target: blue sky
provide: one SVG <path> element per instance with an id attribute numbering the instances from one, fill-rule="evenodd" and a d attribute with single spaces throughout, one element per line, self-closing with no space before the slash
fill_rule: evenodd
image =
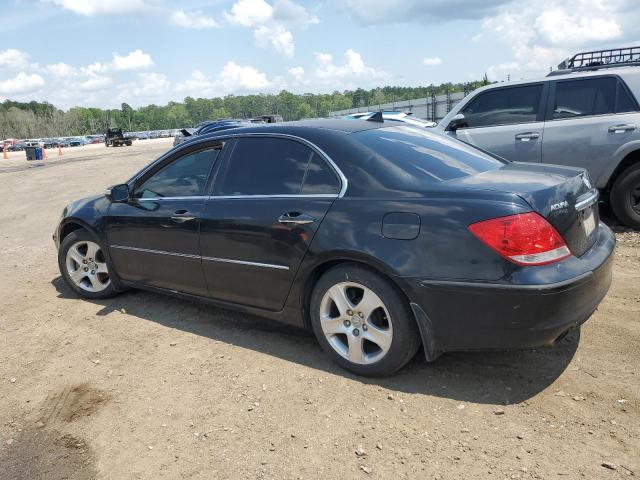
<path id="1" fill-rule="evenodd" d="M 289 90 L 298 93 L 319 92 L 390 85 L 414 86 L 480 79 L 486 72 L 491 80 L 525 78 L 544 74 L 569 54 L 578 50 L 640 43 L 640 3 L 636 0 L 509 0 L 326 0 L 322 1 L 282 0 L 31 0 L 0 0 L 3 22 L 0 31 L 0 100 L 46 100 L 64 109 L 74 106 L 118 107 L 124 101 L 134 106 L 180 100 L 186 96 L 205 97 Z"/>

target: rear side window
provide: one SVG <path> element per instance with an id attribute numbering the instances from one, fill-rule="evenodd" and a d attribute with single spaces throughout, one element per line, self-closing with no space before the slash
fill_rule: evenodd
<path id="1" fill-rule="evenodd" d="M 465 122 L 468 127 L 485 127 L 490 126 L 533 122 L 537 119 L 542 91 L 542 84 L 535 84 L 516 87 L 500 88 L 482 93 L 472 100 L 469 105 L 462 110 L 465 117 Z"/>
<path id="2" fill-rule="evenodd" d="M 619 80 L 618 84 L 616 102 L 616 113 L 621 113 L 637 111 L 638 110 L 637 106 L 631 97 L 629 93 L 622 83 Z"/>
<path id="3" fill-rule="evenodd" d="M 614 113 L 616 100 L 617 79 L 613 77 L 607 77 L 605 78 L 598 78 L 567 81 L 560 81 L 556 83 L 555 97 L 553 101 L 553 108 L 551 114 L 551 119 L 560 119 L 587 116 L 609 114 Z"/>
<path id="4" fill-rule="evenodd" d="M 318 154 L 314 153 L 312 156 L 307 169 L 302 190 L 302 194 L 308 195 L 327 194 L 338 194 L 340 190 L 340 182 L 338 178 L 331 168 L 327 164 Z"/>
<path id="5" fill-rule="evenodd" d="M 221 174 L 216 191 L 216 195 L 227 196 L 258 195 L 284 195 L 337 193 L 339 188 L 336 176 L 313 150 L 300 142 L 279 138 L 240 138 L 229 161 Z"/>
<path id="6" fill-rule="evenodd" d="M 362 182 L 382 190 L 402 191 L 406 193 L 424 191 L 426 185 L 468 176 L 502 167 L 506 162 L 493 157 L 473 147 L 442 135 L 430 133 L 411 126 L 396 126 L 362 131 L 351 135 L 358 143 L 352 157 L 357 159 L 341 167 L 349 178 L 361 178 Z"/>

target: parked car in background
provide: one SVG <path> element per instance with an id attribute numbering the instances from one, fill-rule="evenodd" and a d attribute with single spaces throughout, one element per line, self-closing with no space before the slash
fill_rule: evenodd
<path id="1" fill-rule="evenodd" d="M 529 348 L 552 344 L 588 319 L 610 288 L 615 238 L 609 227 L 599 222 L 596 194 L 584 169 L 506 161 L 432 131 L 392 122 L 359 122 L 341 119 L 249 126 L 202 134 L 169 151 L 125 182 L 108 189 L 107 193 L 75 201 L 65 208 L 54 236 L 62 278 L 77 295 L 93 300 L 108 297 L 130 287 L 186 296 L 311 329 L 324 350 L 335 362 L 358 375 L 389 375 L 407 363 L 422 346 L 429 361 L 450 350 Z"/>
<path id="2" fill-rule="evenodd" d="M 377 114 L 381 114 L 382 118 L 385 122 L 389 121 L 394 122 L 404 123 L 420 127 L 430 128 L 436 126 L 435 122 L 430 121 L 418 118 L 412 115 L 411 113 L 403 112 L 386 111 L 384 112 L 362 112 L 345 116 L 345 118 L 352 119 L 367 120 L 373 117 Z"/>
<path id="3" fill-rule="evenodd" d="M 148 138 L 151 139 L 155 139 L 159 138 L 159 132 L 155 131 L 152 131 L 148 132 Z"/>
<path id="4" fill-rule="evenodd" d="M 137 135 L 137 139 L 140 140 L 148 140 L 149 138 L 148 134 L 144 132 L 139 132 Z"/>
<path id="5" fill-rule="evenodd" d="M 89 135 L 85 138 L 87 138 L 89 142 L 89 144 L 94 144 L 103 143 L 105 138 L 104 135 Z"/>
<path id="6" fill-rule="evenodd" d="M 548 163 L 586 168 L 595 186 L 609 203 L 620 221 L 631 227 L 640 228 L 640 47 L 579 53 L 559 65 L 559 70 L 542 79 L 494 84 L 478 89 L 457 104 L 439 124 L 437 128 L 444 133 L 512 160 Z"/>
<path id="7" fill-rule="evenodd" d="M 175 146 L 188 140 L 192 137 L 202 135 L 206 133 L 212 133 L 218 131 L 226 130 L 232 128 L 236 128 L 242 126 L 248 126 L 253 123 L 249 121 L 240 119 L 220 119 L 216 120 L 202 122 L 192 129 L 183 129 L 180 135 L 174 137 L 174 141 L 173 145 Z"/>
<path id="8" fill-rule="evenodd" d="M 283 122 L 283 118 L 281 115 L 273 114 L 265 114 L 267 115 L 263 115 L 257 116 L 249 119 L 247 120 L 251 123 L 279 123 Z"/>
<path id="9" fill-rule="evenodd" d="M 87 139 L 83 137 L 72 137 L 69 141 L 69 147 L 77 147 L 82 146 L 88 143 Z"/>

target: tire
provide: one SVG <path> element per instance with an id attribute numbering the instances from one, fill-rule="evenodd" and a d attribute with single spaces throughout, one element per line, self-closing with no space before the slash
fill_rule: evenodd
<path id="1" fill-rule="evenodd" d="M 415 355 L 421 344 L 420 334 L 408 304 L 397 288 L 382 276 L 360 265 L 350 263 L 340 265 L 330 269 L 318 280 L 312 293 L 310 304 L 311 324 L 315 335 L 322 348 L 338 365 L 358 375 L 375 377 L 390 375 L 402 368 Z"/>
<path id="2" fill-rule="evenodd" d="M 102 247 L 90 233 L 83 229 L 79 229 L 72 232 L 63 239 L 58 252 L 58 261 L 61 274 L 67 285 L 79 296 L 90 299 L 102 299 L 112 297 L 118 293 L 111 282 L 108 273 L 111 269 L 103 253 Z"/>
<path id="3" fill-rule="evenodd" d="M 610 201 L 612 209 L 618 219 L 625 225 L 636 229 L 640 229 L 640 162 L 630 166 L 618 176 L 613 185 L 610 196 Z"/>

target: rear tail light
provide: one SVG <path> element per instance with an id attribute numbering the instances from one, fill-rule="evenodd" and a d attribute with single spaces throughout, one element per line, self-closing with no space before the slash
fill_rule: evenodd
<path id="1" fill-rule="evenodd" d="M 505 258 L 519 265 L 543 265 L 559 261 L 571 255 L 570 251 L 562 238 L 555 228 L 541 216 L 533 211 L 528 213 L 519 214 L 496 218 L 471 224 L 468 228 L 474 235 L 491 248 Z"/>

